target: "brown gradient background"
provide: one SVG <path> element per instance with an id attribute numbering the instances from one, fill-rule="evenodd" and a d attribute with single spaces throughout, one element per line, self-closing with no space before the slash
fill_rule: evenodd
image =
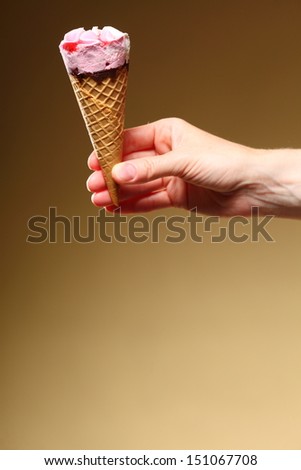
<path id="1" fill-rule="evenodd" d="M 89 173 L 85 160 L 92 149 L 57 48 L 64 33 L 75 27 L 111 24 L 130 33 L 132 46 L 126 125 L 135 126 L 164 117 L 178 116 L 216 135 L 254 147 L 301 147 L 301 3 L 297 0 L 244 0 L 154 1 L 51 1 L 7 2 L 1 22 L 5 40 L 10 48 L 2 47 L 3 116 L 2 201 L 2 271 L 0 444 L 2 449 L 98 449 L 301 448 L 301 367 L 300 258 L 301 222 L 275 219 L 268 228 L 276 243 L 212 244 L 208 241 L 201 245 L 188 240 L 181 244 L 105 244 L 99 241 L 90 244 L 64 243 L 34 245 L 26 243 L 27 221 L 32 215 L 47 215 L 49 206 L 56 206 L 61 215 L 97 215 L 84 186 Z M 160 211 L 170 216 L 181 211 Z M 15 55 L 7 55 L 11 47 Z"/>

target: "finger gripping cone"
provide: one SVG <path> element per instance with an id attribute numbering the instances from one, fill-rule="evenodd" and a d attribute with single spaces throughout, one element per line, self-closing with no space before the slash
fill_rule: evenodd
<path id="1" fill-rule="evenodd" d="M 112 178 L 112 169 L 114 165 L 122 160 L 123 135 L 124 125 L 125 103 L 127 85 L 128 71 L 127 65 L 114 70 L 114 73 L 100 80 L 96 80 L 90 76 L 84 78 L 80 78 L 70 74 L 70 79 L 94 149 L 97 155 L 111 199 L 114 205 L 119 205 L 118 186 Z"/>

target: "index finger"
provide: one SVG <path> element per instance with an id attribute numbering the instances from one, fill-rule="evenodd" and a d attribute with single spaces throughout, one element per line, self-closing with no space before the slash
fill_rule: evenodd
<path id="1" fill-rule="evenodd" d="M 145 150 L 149 150 L 154 147 L 155 129 L 155 123 L 151 123 L 137 127 L 126 129 L 124 132 L 124 137 L 123 152 L 125 156 L 131 153 Z"/>
<path id="2" fill-rule="evenodd" d="M 145 125 L 127 129 L 124 131 L 123 152 L 124 155 L 128 155 L 132 153 L 147 150 L 153 149 L 154 145 L 155 129 L 155 123 L 150 123 Z M 94 171 L 100 170 L 100 165 L 94 150 L 90 155 L 88 159 L 88 168 Z"/>

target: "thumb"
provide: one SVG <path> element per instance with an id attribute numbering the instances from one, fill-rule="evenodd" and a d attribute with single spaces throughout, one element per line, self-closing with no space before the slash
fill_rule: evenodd
<path id="1" fill-rule="evenodd" d="M 128 183 L 132 184 L 143 183 L 167 176 L 182 176 L 184 164 L 183 159 L 176 151 L 171 151 L 163 155 L 159 155 L 130 160 L 117 164 L 113 167 L 112 174 L 113 177 L 116 182 L 121 184 Z"/>

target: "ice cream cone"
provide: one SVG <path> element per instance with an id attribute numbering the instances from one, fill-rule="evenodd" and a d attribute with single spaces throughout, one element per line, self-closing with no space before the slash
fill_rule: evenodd
<path id="1" fill-rule="evenodd" d="M 119 206 L 118 187 L 113 179 L 111 174 L 113 166 L 121 161 L 122 155 L 125 105 L 128 71 L 128 64 L 97 75 L 83 76 L 69 75 L 73 88 L 91 140 L 94 149 L 97 155 L 107 186 L 111 198 L 114 205 Z"/>

